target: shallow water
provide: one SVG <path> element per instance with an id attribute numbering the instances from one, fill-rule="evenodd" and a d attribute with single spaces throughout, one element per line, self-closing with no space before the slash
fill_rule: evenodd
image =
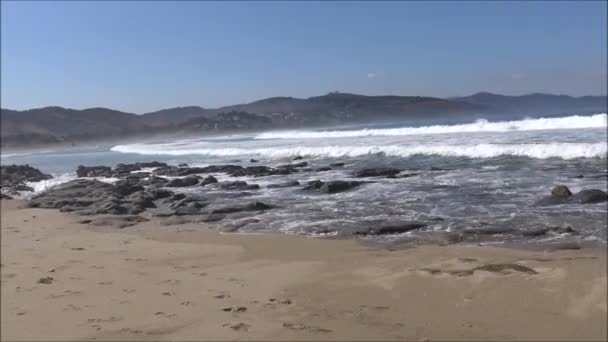
<path id="1" fill-rule="evenodd" d="M 379 241 L 414 240 L 435 232 L 455 231 L 478 227 L 502 228 L 509 227 L 526 228 L 546 225 L 569 225 L 581 233 L 579 237 L 583 242 L 606 244 L 607 204 L 568 204 L 540 208 L 532 204 L 550 193 L 552 186 L 566 184 L 573 192 L 591 188 L 607 190 L 606 114 L 587 116 L 495 122 L 480 121 L 448 125 L 397 127 L 377 129 L 359 129 L 324 131 L 282 131 L 210 137 L 152 144 L 133 144 L 30 154 L 2 156 L 2 164 L 27 163 L 55 175 L 57 179 L 34 185 L 37 191 L 75 177 L 73 172 L 78 165 L 114 165 L 118 163 L 157 160 L 174 164 L 187 163 L 191 166 L 219 164 L 262 165 L 274 166 L 290 162 L 294 156 L 302 155 L 312 169 L 338 162 L 346 164 L 325 172 L 302 172 L 285 176 L 273 176 L 254 178 L 236 178 L 215 174 L 220 180 L 242 180 L 259 185 L 263 188 L 238 199 L 217 192 L 213 204 L 232 204 L 257 200 L 282 207 L 256 215 L 260 222 L 244 225 L 241 232 L 275 232 L 317 235 L 327 234 L 340 236 L 364 227 L 399 221 L 421 221 L 428 224 L 427 228 L 404 234 L 372 238 Z M 416 176 L 396 179 L 378 178 L 351 191 L 335 194 L 323 194 L 304 191 L 299 187 L 267 189 L 265 185 L 297 179 L 302 185 L 311 180 L 351 179 L 352 170 L 379 166 L 395 167 Z M 549 235 L 535 238 L 511 236 L 507 233 L 491 236 L 489 242 L 555 240 L 567 238 L 560 235 Z M 213 191 L 199 187 L 178 189 L 177 191 L 199 192 L 211 197 Z M 259 159 L 259 164 L 249 164 L 249 158 Z"/>

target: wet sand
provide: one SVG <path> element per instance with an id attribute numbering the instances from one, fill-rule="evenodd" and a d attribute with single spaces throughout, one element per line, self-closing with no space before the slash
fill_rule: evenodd
<path id="1" fill-rule="evenodd" d="M 412 340 L 607 340 L 607 298 L 606 251 L 589 249 L 546 252 L 472 246 L 427 246 L 389 251 L 364 246 L 355 241 L 322 240 L 290 236 L 221 234 L 200 224 L 162 226 L 153 221 L 122 229 L 78 224 L 76 217 L 55 210 L 23 208 L 23 202 L 3 200 L 1 224 L 1 340 Z"/>

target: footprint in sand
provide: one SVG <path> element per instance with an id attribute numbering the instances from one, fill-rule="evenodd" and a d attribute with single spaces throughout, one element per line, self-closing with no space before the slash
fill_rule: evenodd
<path id="1" fill-rule="evenodd" d="M 237 331 L 248 331 L 248 329 L 252 326 L 243 322 L 235 322 L 233 323 L 226 323 L 221 326 L 225 327 L 229 327 L 234 330 Z"/>
<path id="2" fill-rule="evenodd" d="M 111 281 L 101 281 L 103 282 L 98 282 L 98 285 L 111 285 L 114 283 Z"/>
<path id="3" fill-rule="evenodd" d="M 157 283 L 157 284 L 162 285 L 166 284 L 169 285 L 177 285 L 181 282 L 179 280 L 167 279 L 169 280 L 164 280 Z"/>
<path id="4" fill-rule="evenodd" d="M 330 331 L 332 330 L 314 326 L 309 326 L 302 324 L 298 323 L 294 323 L 284 322 L 282 326 L 285 328 L 292 330 L 299 331 L 305 331 L 315 333 L 327 333 L 332 332 Z"/>
<path id="5" fill-rule="evenodd" d="M 130 294 L 136 292 L 136 290 L 134 289 L 123 289 L 122 291 L 128 294 Z"/>
<path id="6" fill-rule="evenodd" d="M 80 306 L 72 304 L 68 304 L 62 311 L 66 312 L 71 311 L 82 311 L 82 308 Z"/>
<path id="7" fill-rule="evenodd" d="M 177 314 L 168 314 L 161 311 L 154 313 L 155 316 L 159 316 L 167 318 L 172 318 L 177 317 Z"/>
<path id="8" fill-rule="evenodd" d="M 77 291 L 67 290 L 63 292 L 65 293 L 59 294 L 52 294 L 47 297 L 47 299 L 56 299 L 71 296 L 78 296 L 82 294 L 82 292 L 81 291 Z"/>

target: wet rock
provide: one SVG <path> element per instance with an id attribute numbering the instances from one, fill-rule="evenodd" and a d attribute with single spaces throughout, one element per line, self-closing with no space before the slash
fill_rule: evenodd
<path id="1" fill-rule="evenodd" d="M 203 222 L 205 223 L 210 222 L 215 222 L 223 220 L 225 217 L 225 215 L 221 214 L 209 214 L 201 216 L 199 219 L 195 220 L 198 222 Z"/>
<path id="2" fill-rule="evenodd" d="M 250 163 L 256 163 L 259 161 L 257 160 L 252 158 L 251 160 L 250 158 Z"/>
<path id="3" fill-rule="evenodd" d="M 328 171 L 332 170 L 331 167 L 318 167 L 320 168 L 316 168 L 315 171 L 320 172 Z"/>
<path id="4" fill-rule="evenodd" d="M 276 208 L 275 206 L 269 205 L 262 202 L 253 202 L 243 206 L 229 206 L 215 209 L 211 210 L 210 214 L 226 214 L 239 212 L 250 211 L 262 211 Z"/>
<path id="5" fill-rule="evenodd" d="M 319 191 L 325 193 L 334 193 L 346 191 L 359 186 L 362 182 L 352 181 L 343 181 L 337 180 L 339 181 L 332 181 L 324 182 L 318 190 Z"/>
<path id="6" fill-rule="evenodd" d="M 354 177 L 362 178 L 363 177 L 385 177 L 397 175 L 400 171 L 400 170 L 393 168 L 368 168 L 364 169 L 358 170 L 353 173 Z"/>
<path id="7" fill-rule="evenodd" d="M 559 234 L 579 234 L 570 226 L 546 226 L 548 227 L 532 228 L 533 229 L 520 230 L 520 234 L 524 236 L 533 237 L 545 235 L 552 232 Z"/>
<path id="8" fill-rule="evenodd" d="M 134 171 L 138 171 L 142 169 L 141 168 L 140 166 L 136 164 L 126 164 L 120 163 L 115 166 L 113 173 L 116 176 L 123 174 L 128 174 Z"/>
<path id="9" fill-rule="evenodd" d="M 3 192 L 10 192 L 10 190 L 20 188 L 24 189 L 26 186 L 24 182 L 36 182 L 54 178 L 50 175 L 46 174 L 35 168 L 28 165 L 2 165 L 0 168 L 0 188 L 2 188 Z M 24 191 L 22 190 L 14 190 L 17 191 Z M 32 188 L 27 187 L 28 189 Z"/>
<path id="10" fill-rule="evenodd" d="M 152 185 L 160 187 L 164 187 L 169 181 L 168 179 L 161 177 L 154 176 L 150 176 L 145 183 L 147 185 Z"/>
<path id="11" fill-rule="evenodd" d="M 266 187 L 269 188 L 280 188 L 291 187 L 300 185 L 300 182 L 296 180 L 292 181 L 288 181 L 280 183 L 270 184 Z"/>
<path id="12" fill-rule="evenodd" d="M 87 166 L 79 165 L 76 171 L 77 177 L 112 177 L 112 171 L 110 167 L 106 166 Z"/>
<path id="13" fill-rule="evenodd" d="M 183 178 L 176 178 L 169 181 L 165 186 L 168 187 L 187 187 L 194 186 L 198 184 L 201 178 L 201 177 L 195 175 L 191 175 Z"/>
<path id="14" fill-rule="evenodd" d="M 562 185 L 558 185 L 553 188 L 551 192 L 551 196 L 562 199 L 565 199 L 572 195 L 572 193 L 567 186 Z"/>
<path id="15" fill-rule="evenodd" d="M 176 177 L 182 177 L 195 174 L 206 173 L 205 168 L 195 167 L 185 167 L 167 166 L 163 166 L 165 167 L 160 167 L 152 172 L 156 175 Z"/>
<path id="16" fill-rule="evenodd" d="M 156 204 L 154 202 L 155 198 L 148 192 L 143 191 L 139 191 L 131 194 L 124 199 L 129 202 L 133 205 L 142 208 L 156 208 Z"/>
<path id="17" fill-rule="evenodd" d="M 578 202 L 585 204 L 598 203 L 603 202 L 608 200 L 608 194 L 602 190 L 596 189 L 585 189 L 587 190 L 582 190 L 574 195 L 574 196 Z"/>
<path id="18" fill-rule="evenodd" d="M 291 159 L 294 160 L 302 160 L 303 158 L 304 157 L 297 155 L 299 156 L 295 156 L 294 158 Z"/>
<path id="19" fill-rule="evenodd" d="M 34 196 L 28 203 L 29 207 L 50 208 L 60 208 L 67 205 L 74 205 L 86 207 L 96 201 L 104 199 L 113 193 L 113 185 L 95 180 L 81 179 L 76 180 L 61 184 L 51 188 L 46 191 Z"/>
<path id="20" fill-rule="evenodd" d="M 156 200 L 171 197 L 175 194 L 173 192 L 168 190 L 155 187 L 149 187 L 144 191 L 153 199 L 151 200 Z"/>
<path id="21" fill-rule="evenodd" d="M 168 164 L 163 162 L 153 161 L 149 162 L 141 162 L 135 163 L 142 168 L 153 168 L 164 167 L 168 166 Z M 181 164 L 186 166 L 188 165 L 186 164 Z"/>
<path id="22" fill-rule="evenodd" d="M 226 190 L 251 190 L 258 189 L 261 187 L 257 184 L 248 184 L 247 182 L 243 181 L 232 181 L 230 182 L 224 182 L 218 183 L 218 185 L 221 189 Z"/>
<path id="23" fill-rule="evenodd" d="M 426 224 L 418 222 L 401 222 L 397 223 L 392 223 L 375 227 L 371 227 L 365 230 L 354 233 L 357 235 L 377 235 L 396 234 L 403 233 L 422 228 L 426 227 Z"/>
<path id="24" fill-rule="evenodd" d="M 484 227 L 480 228 L 473 228 L 464 230 L 461 232 L 465 235 L 493 235 L 508 234 L 513 233 L 517 230 L 513 227 Z"/>
<path id="25" fill-rule="evenodd" d="M 144 187 L 140 185 L 138 180 L 130 179 L 123 179 L 114 183 L 114 191 L 120 195 L 122 196 L 126 196 L 135 192 L 142 191 L 144 190 Z"/>
<path id="26" fill-rule="evenodd" d="M 210 175 L 206 177 L 199 183 L 200 186 L 204 186 L 208 184 L 218 183 L 218 180 L 214 177 Z"/>
<path id="27" fill-rule="evenodd" d="M 342 162 L 337 162 L 339 163 L 333 163 L 328 166 L 332 167 L 342 167 L 346 164 Z"/>
<path id="28" fill-rule="evenodd" d="M 334 193 L 346 191 L 351 189 L 357 187 L 362 184 L 362 182 L 354 181 L 344 181 L 340 180 L 323 182 L 323 181 L 318 180 L 308 182 L 308 186 L 303 189 L 308 190 L 315 190 L 324 193 Z"/>
<path id="29" fill-rule="evenodd" d="M 395 178 L 393 179 L 402 178 L 407 178 L 420 175 L 417 173 L 410 173 L 408 174 L 401 174 L 389 176 L 385 177 L 388 178 Z"/>

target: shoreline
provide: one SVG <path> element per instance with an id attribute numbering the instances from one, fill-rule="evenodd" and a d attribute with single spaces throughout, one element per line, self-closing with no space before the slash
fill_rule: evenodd
<path id="1" fill-rule="evenodd" d="M 372 248 L 353 240 L 321 239 L 275 234 L 252 235 L 219 233 L 202 224 L 162 226 L 152 221 L 125 228 L 79 224 L 74 216 L 51 209 L 22 208 L 24 201 L 2 200 L 2 340 L 235 340 L 506 340 L 606 340 L 606 250 L 589 249 L 542 252 L 483 246 L 423 246 L 392 250 Z"/>

